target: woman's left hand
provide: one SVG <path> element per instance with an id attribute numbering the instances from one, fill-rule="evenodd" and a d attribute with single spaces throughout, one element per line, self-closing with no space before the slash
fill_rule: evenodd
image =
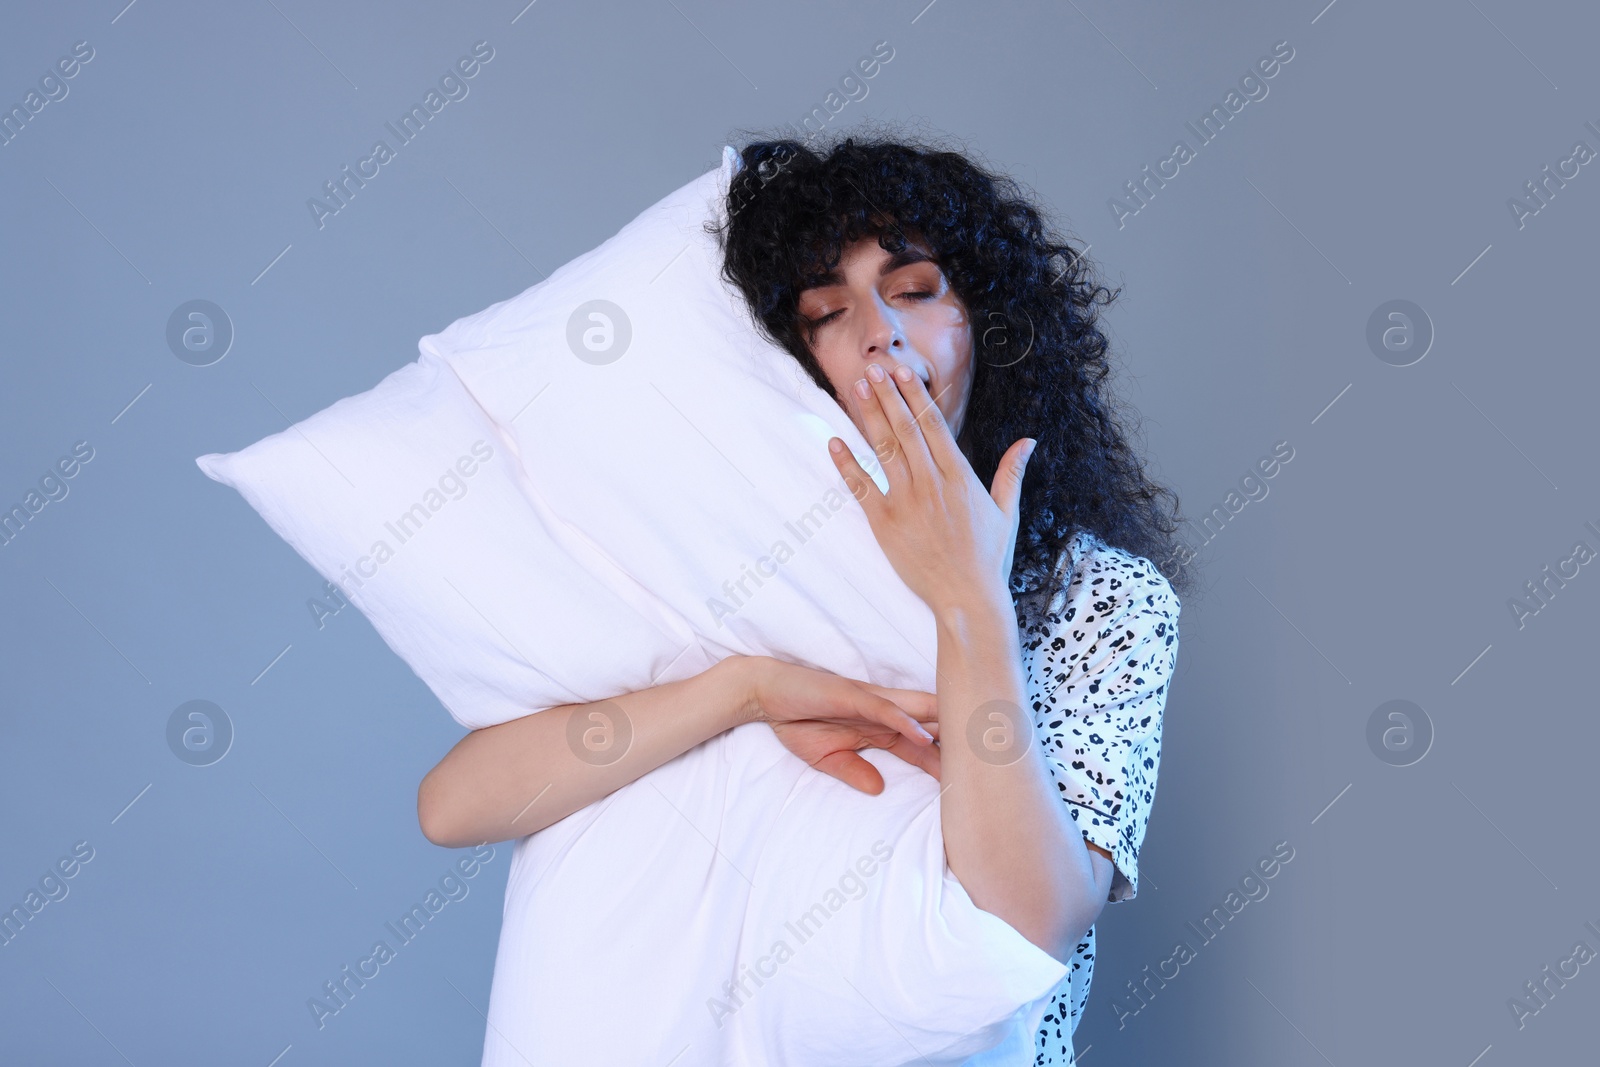
<path id="1" fill-rule="evenodd" d="M 956 605 L 997 596 L 1009 597 L 1009 582 L 1019 518 L 1019 505 L 1024 468 L 1035 442 L 1027 438 L 1017 440 L 999 461 L 992 489 L 986 491 L 952 436 L 946 419 L 920 379 L 903 365 L 895 375 L 867 373 L 868 397 L 855 396 L 865 424 L 864 437 L 875 450 L 889 483 L 888 494 L 881 492 L 839 437 L 829 439 L 830 454 L 853 496 L 860 502 L 881 548 L 906 584 L 937 613 Z"/>

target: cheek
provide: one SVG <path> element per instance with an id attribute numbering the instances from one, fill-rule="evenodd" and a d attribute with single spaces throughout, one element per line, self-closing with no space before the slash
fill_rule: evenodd
<path id="1" fill-rule="evenodd" d="M 954 430 L 964 414 L 972 373 L 974 346 L 969 319 L 959 307 L 947 308 L 937 321 L 931 323 L 918 348 L 934 365 L 942 389 L 937 404 Z"/>
<path id="2" fill-rule="evenodd" d="M 861 361 L 850 349 L 848 345 L 843 345 L 834 340 L 820 338 L 811 348 L 813 357 L 835 392 L 837 401 L 853 420 L 857 419 L 856 406 L 859 402 L 853 392 L 855 381 L 862 377 L 863 367 Z"/>
<path id="3" fill-rule="evenodd" d="M 938 315 L 929 317 L 920 331 L 920 336 L 913 340 L 913 345 L 934 364 L 941 379 L 946 382 L 961 381 L 973 357 L 973 338 L 968 318 L 960 308 L 941 308 Z"/>
<path id="4" fill-rule="evenodd" d="M 838 345 L 820 339 L 812 348 L 813 357 L 835 390 L 841 398 L 847 394 L 853 384 L 853 379 L 846 381 L 848 360 L 843 356 Z"/>
<path id="5" fill-rule="evenodd" d="M 951 351 L 970 349 L 970 326 L 967 315 L 958 304 L 940 304 L 926 309 L 928 313 L 921 317 L 924 332 L 930 335 L 930 339 L 942 350 Z"/>

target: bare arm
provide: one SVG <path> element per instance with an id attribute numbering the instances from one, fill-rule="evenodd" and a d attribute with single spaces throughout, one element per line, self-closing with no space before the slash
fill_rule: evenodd
<path id="1" fill-rule="evenodd" d="M 425 838 L 444 847 L 461 847 L 522 836 L 546 827 L 622 787 L 704 741 L 748 719 L 749 687 L 738 658 L 722 661 L 698 675 L 599 702 L 560 706 L 467 734 L 423 779 L 418 790 L 418 818 Z M 611 744 L 623 748 L 620 757 L 607 749 Z M 569 744 L 570 728 L 578 742 Z"/>
<path id="2" fill-rule="evenodd" d="M 693 677 L 590 704 L 564 705 L 467 734 L 423 779 L 418 790 L 418 819 L 426 839 L 441 846 L 460 847 L 532 834 L 600 799 L 699 744 L 737 725 L 758 721 L 770 723 L 784 745 L 815 768 L 872 795 L 883 790 L 882 775 L 856 752 L 862 747 L 881 747 L 927 770 L 936 759 L 932 735 L 917 722 L 937 719 L 932 694 L 877 686 L 762 656 L 734 656 Z"/>
<path id="3" fill-rule="evenodd" d="M 1009 595 L 1003 589 L 941 612 L 937 618 L 942 803 L 941 816 L 947 862 L 976 905 L 1002 918 L 1038 946 L 1065 963 L 1100 913 L 1109 896 L 1113 866 L 1104 850 L 1088 843 L 1056 793 L 1027 707 L 1018 630 Z"/>
<path id="4" fill-rule="evenodd" d="M 1107 901 L 1113 868 L 1107 856 L 1087 844 L 1053 787 L 1041 748 L 1033 740 L 1015 611 L 1009 591 L 1028 439 L 1017 440 L 1000 460 L 990 491 L 981 484 L 924 384 L 905 364 L 891 365 L 893 374 L 874 362 L 853 394 L 864 437 L 871 443 L 888 481 L 888 493 L 881 493 L 839 437 L 828 442 L 837 469 L 863 509 L 877 539 L 899 576 L 930 606 L 936 620 L 942 828 L 948 865 L 977 906 L 1005 920 L 1031 942 L 1065 963 Z"/>

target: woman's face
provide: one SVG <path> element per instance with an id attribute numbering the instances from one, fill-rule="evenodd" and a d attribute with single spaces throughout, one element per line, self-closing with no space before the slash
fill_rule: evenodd
<path id="1" fill-rule="evenodd" d="M 901 253 L 886 252 L 873 235 L 845 247 L 838 268 L 819 285 L 799 293 L 798 306 L 803 334 L 809 333 L 811 350 L 852 421 L 865 433 L 860 398 L 855 387 L 871 363 L 878 363 L 888 375 L 903 363 L 923 380 L 955 436 L 959 436 L 973 377 L 973 339 L 967 311 L 924 245 L 909 240 Z"/>

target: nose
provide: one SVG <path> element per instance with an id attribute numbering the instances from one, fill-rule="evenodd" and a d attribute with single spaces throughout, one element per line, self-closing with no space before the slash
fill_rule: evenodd
<path id="1" fill-rule="evenodd" d="M 888 358 L 891 364 L 885 369 L 890 370 L 906 353 L 905 338 L 897 318 L 890 309 L 875 294 L 866 323 L 863 350 L 864 362 L 868 363 Z"/>

